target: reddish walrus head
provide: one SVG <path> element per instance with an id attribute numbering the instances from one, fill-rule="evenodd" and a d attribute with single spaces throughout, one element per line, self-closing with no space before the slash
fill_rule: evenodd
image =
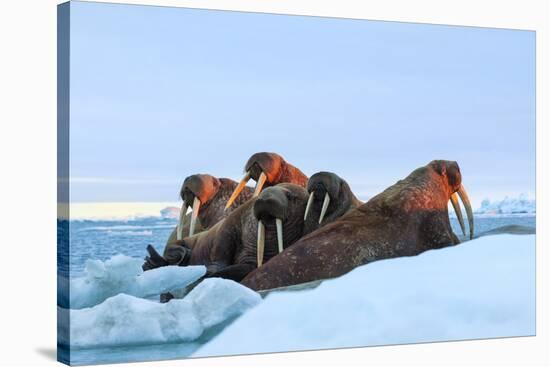
<path id="1" fill-rule="evenodd" d="M 194 174 L 185 179 L 180 191 L 180 196 L 183 201 L 178 224 L 169 237 L 162 256 L 154 253 L 152 246 L 148 246 L 149 255 L 145 259 L 143 269 L 148 270 L 167 265 L 178 265 L 188 260 L 189 252 L 181 243 L 183 239 L 207 230 L 211 228 L 228 216 L 236 209 L 252 197 L 253 188 L 245 188 L 239 198 L 233 202 L 230 208 L 225 209 L 225 204 L 239 183 L 227 178 L 220 178 L 207 174 Z M 186 214 L 188 207 L 193 208 L 190 213 Z"/>
<path id="2" fill-rule="evenodd" d="M 257 197 L 263 188 L 276 185 L 280 183 L 291 183 L 303 187 L 307 184 L 308 178 L 304 173 L 294 166 L 284 160 L 279 154 L 264 152 L 252 154 L 245 166 L 245 174 L 227 202 L 226 207 L 228 209 L 239 196 L 248 181 L 251 179 L 257 181 L 253 196 Z"/>
<path id="3" fill-rule="evenodd" d="M 470 238 L 473 238 L 473 215 L 469 199 L 463 186 L 459 165 L 453 161 L 437 160 L 415 170 L 409 175 L 359 207 L 352 210 L 340 218 L 303 237 L 293 245 L 261 267 L 250 273 L 242 280 L 242 284 L 256 290 L 269 289 L 339 276 L 348 272 L 358 266 L 377 260 L 402 256 L 412 256 L 427 250 L 439 248 L 459 243 L 458 239 L 452 231 L 447 210 L 449 199 L 457 212 L 457 218 L 464 228 L 462 216 L 456 195 L 460 196 L 465 206 L 469 222 Z"/>
<path id="4" fill-rule="evenodd" d="M 227 178 L 218 178 L 208 174 L 196 174 L 187 177 L 184 182 L 180 191 L 180 195 L 183 201 L 182 208 L 180 212 L 180 219 L 177 230 L 177 240 L 190 236 L 196 233 L 197 218 L 200 222 L 200 226 L 204 229 L 208 229 L 227 216 L 235 209 L 252 197 L 253 192 L 251 188 L 243 188 L 242 194 L 239 199 L 233 202 L 229 210 L 224 210 L 224 206 L 227 201 L 237 186 L 237 182 Z M 188 227 L 188 231 L 183 231 L 186 226 L 185 219 L 185 214 L 189 205 L 192 208 L 191 217 Z"/>

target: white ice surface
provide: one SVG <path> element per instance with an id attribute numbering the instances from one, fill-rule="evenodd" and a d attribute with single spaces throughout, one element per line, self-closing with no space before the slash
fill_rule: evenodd
<path id="1" fill-rule="evenodd" d="M 272 293 L 258 306 L 242 316 L 216 337 L 196 352 L 193 356 L 208 356 L 392 344 L 530 335 L 535 335 L 535 235 L 500 235 L 481 238 L 453 247 L 425 252 L 418 256 L 380 261 L 360 267 L 339 278 L 326 281 L 314 290 Z"/>
<path id="2" fill-rule="evenodd" d="M 77 309 L 93 306 L 99 304 L 108 298 L 121 293 L 143 298 L 150 297 L 173 290 L 183 288 L 192 283 L 204 275 L 206 271 L 205 266 L 189 266 L 185 267 L 169 266 L 159 268 L 145 272 L 141 268 L 144 260 L 121 255 L 117 255 L 104 262 L 99 260 L 90 260 L 86 261 L 85 276 L 70 281 L 70 308 Z"/>
<path id="3" fill-rule="evenodd" d="M 530 199 L 525 193 L 516 198 L 505 197 L 503 200 L 493 201 L 486 199 L 482 201 L 480 208 L 475 211 L 478 214 L 536 214 L 536 202 L 534 199 Z"/>
<path id="4" fill-rule="evenodd" d="M 183 299 L 175 299 L 163 304 L 124 294 L 117 295 L 94 307 L 77 310 L 70 310 L 70 347 L 83 348 L 113 346 L 123 346 L 194 341 L 210 328 L 232 319 L 258 304 L 262 299 L 257 293 L 233 281 L 219 278 L 211 278 L 203 281 L 197 286 Z"/>

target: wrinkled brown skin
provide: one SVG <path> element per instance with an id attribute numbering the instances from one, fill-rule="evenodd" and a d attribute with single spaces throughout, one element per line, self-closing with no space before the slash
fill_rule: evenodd
<path id="1" fill-rule="evenodd" d="M 354 194 L 346 181 L 334 173 L 322 171 L 312 175 L 309 179 L 307 186 L 308 193 L 314 193 L 314 198 L 310 210 L 304 231 L 304 235 L 308 234 L 321 227 L 336 220 L 348 212 L 358 207 L 363 204 Z M 322 206 L 326 193 L 328 193 L 330 198 L 330 202 L 323 220 L 319 225 L 318 221 L 320 217 Z M 309 217 L 315 219 L 310 222 Z"/>
<path id="2" fill-rule="evenodd" d="M 264 263 L 268 262 L 272 257 L 278 254 L 278 250 L 275 220 L 268 212 L 272 208 L 276 211 L 277 204 L 273 202 L 273 196 L 271 195 L 274 191 L 286 197 L 283 224 L 283 239 L 285 248 L 289 247 L 302 236 L 304 211 L 307 200 L 307 191 L 302 187 L 292 184 L 285 183 L 265 190 L 256 198 L 251 199 L 231 213 L 228 217 L 216 224 L 209 230 L 173 243 L 191 249 L 191 256 L 189 261 L 186 265 L 207 265 L 207 277 L 221 277 L 240 281 L 244 276 L 257 267 L 257 244 L 258 220 L 254 211 L 255 206 L 261 206 L 266 231 L 265 238 Z"/>
<path id="3" fill-rule="evenodd" d="M 252 155 L 247 162 L 245 166 L 245 171 L 251 173 L 251 178 L 257 182 L 262 172 L 266 175 L 267 179 L 264 187 L 274 186 L 281 183 L 292 183 L 305 188 L 309 178 L 300 170 L 291 164 L 285 161 L 283 157 L 276 153 L 260 152 Z"/>
<path id="4" fill-rule="evenodd" d="M 220 221 L 229 216 L 232 212 L 251 198 L 254 192 L 253 188 L 246 187 L 241 194 L 229 208 L 225 209 L 225 205 L 238 183 L 228 178 L 217 178 L 213 176 L 205 174 L 196 174 L 186 178 L 180 191 L 180 196 L 188 205 L 192 205 L 195 195 L 201 202 L 196 230 L 197 233 L 210 229 Z M 176 238 L 176 227 L 172 232 L 166 244 L 163 256 L 170 264 L 176 264 L 181 258 L 181 245 L 178 244 Z M 185 218 L 183 232 L 185 237 L 189 233 L 189 229 L 191 214 L 190 212 Z"/>
<path id="5" fill-rule="evenodd" d="M 444 161 L 438 160 L 417 169 L 404 179 L 398 182 L 359 207 L 351 211 L 339 219 L 317 230 L 302 238 L 291 247 L 248 275 L 242 280 L 242 284 L 254 290 L 263 290 L 340 276 L 359 266 L 377 260 L 402 256 L 413 256 L 427 250 L 440 248 L 460 243 L 450 226 L 447 207 L 451 194 L 457 191 L 461 183 L 461 176 L 458 164 L 453 161 Z"/>

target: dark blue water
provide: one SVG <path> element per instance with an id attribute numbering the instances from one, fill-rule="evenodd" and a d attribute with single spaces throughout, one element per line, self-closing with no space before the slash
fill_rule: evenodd
<path id="1" fill-rule="evenodd" d="M 83 275 L 86 259 L 98 259 L 104 261 L 117 254 L 122 254 L 134 257 L 143 258 L 146 254 L 146 246 L 151 243 L 161 254 L 168 237 L 176 225 L 177 221 L 173 219 L 167 219 L 155 217 L 132 220 L 102 221 L 71 221 L 69 230 L 70 236 L 70 262 L 71 277 L 78 277 Z"/>

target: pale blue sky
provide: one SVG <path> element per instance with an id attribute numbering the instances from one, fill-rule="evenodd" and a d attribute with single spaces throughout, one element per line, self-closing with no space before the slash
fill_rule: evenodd
<path id="1" fill-rule="evenodd" d="M 466 186 L 477 203 L 484 197 L 497 198 L 522 192 L 535 195 L 535 32 L 294 16 L 75 2 L 71 4 L 71 201 L 176 201 L 182 179 L 195 172 L 239 179 L 248 156 L 257 151 L 276 151 L 309 175 L 324 169 L 340 174 L 361 196 L 372 196 L 433 158 L 458 160 Z"/>

